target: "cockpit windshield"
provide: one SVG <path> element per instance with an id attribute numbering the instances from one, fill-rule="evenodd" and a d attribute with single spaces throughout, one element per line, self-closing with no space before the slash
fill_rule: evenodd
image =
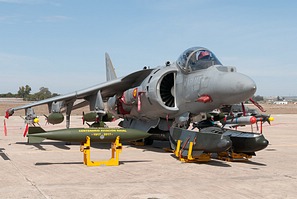
<path id="1" fill-rule="evenodd" d="M 212 52 L 205 48 L 199 47 L 192 47 L 194 48 L 190 48 L 183 52 L 183 53 L 179 58 L 177 61 L 177 63 L 183 71 L 190 72 L 198 70 L 205 69 L 213 65 L 222 65 Z"/>

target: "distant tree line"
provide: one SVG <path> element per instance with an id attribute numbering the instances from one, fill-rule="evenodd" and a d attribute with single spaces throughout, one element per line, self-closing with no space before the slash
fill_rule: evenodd
<path id="1" fill-rule="evenodd" d="M 17 98 L 21 98 L 26 101 L 36 101 L 46 99 L 52 97 L 60 95 L 56 93 L 51 93 L 48 88 L 42 87 L 39 90 L 39 91 L 33 94 L 31 94 L 31 90 L 32 90 L 30 86 L 28 85 L 19 87 L 18 94 L 12 94 L 11 92 L 4 94 L 0 94 L 0 97 L 8 97 L 12 98 L 13 97 Z"/>
<path id="2" fill-rule="evenodd" d="M 254 95 L 252 98 L 253 100 L 257 102 L 264 101 L 264 97 L 259 95 Z M 248 99 L 244 102 L 247 103 L 251 103 L 249 99 Z"/>
<path id="3" fill-rule="evenodd" d="M 253 96 L 253 100 L 258 101 L 264 101 L 264 97 L 259 95 L 255 95 L 257 96 Z"/>

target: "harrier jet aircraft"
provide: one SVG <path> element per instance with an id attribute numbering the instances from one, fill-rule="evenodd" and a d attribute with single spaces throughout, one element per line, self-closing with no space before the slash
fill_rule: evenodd
<path id="1" fill-rule="evenodd" d="M 136 129 L 155 134 L 165 134 L 169 132 L 169 129 L 173 124 L 179 126 L 186 126 L 193 117 L 203 112 L 207 112 L 225 105 L 236 104 L 252 97 L 256 90 L 255 82 L 247 76 L 237 72 L 235 67 L 223 66 L 214 53 L 207 49 L 202 47 L 195 47 L 185 50 L 176 61 L 172 63 L 168 62 L 165 65 L 154 68 L 146 68 L 117 79 L 111 60 L 106 53 L 106 69 L 107 81 L 103 83 L 85 89 L 43 100 L 22 106 L 8 109 L 6 113 L 6 118 L 13 115 L 14 111 L 25 109 L 27 113 L 32 113 L 32 107 L 44 104 L 48 104 L 50 115 L 47 117 L 50 123 L 63 122 L 61 109 L 66 108 L 66 127 L 69 128 L 71 110 L 84 106 L 89 105 L 90 109 L 90 113 L 85 114 L 85 118 L 92 115 L 92 120 L 96 122 L 108 120 L 110 113 L 117 118 L 122 118 L 123 120 L 120 124 L 121 127 Z M 76 105 L 73 103 L 78 99 L 83 99 L 83 102 Z"/>

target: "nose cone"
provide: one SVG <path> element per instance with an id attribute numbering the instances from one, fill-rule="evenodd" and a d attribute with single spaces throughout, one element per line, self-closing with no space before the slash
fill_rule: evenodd
<path id="1" fill-rule="evenodd" d="M 217 95 L 224 104 L 232 104 L 239 103 L 248 99 L 252 97 L 256 91 L 256 85 L 254 81 L 250 78 L 247 76 L 240 73 L 236 73 L 234 72 L 232 73 L 226 73 L 222 74 L 214 84 L 215 84 L 214 90 Z"/>
<path id="2" fill-rule="evenodd" d="M 234 152 L 239 153 L 251 153 L 265 149 L 268 146 L 269 142 L 263 135 L 264 134 L 255 134 L 243 132 L 241 130 L 241 136 L 231 135 L 232 147 Z M 253 135 L 253 137 L 250 136 Z"/>
<path id="3" fill-rule="evenodd" d="M 265 139 L 263 135 L 261 136 L 257 139 L 256 139 L 254 151 L 259 151 L 266 148 L 268 146 L 269 142 L 269 141 Z"/>

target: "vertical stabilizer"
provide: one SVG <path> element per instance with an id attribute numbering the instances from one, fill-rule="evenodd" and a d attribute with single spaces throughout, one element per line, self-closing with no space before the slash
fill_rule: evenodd
<path id="1" fill-rule="evenodd" d="M 114 67 L 113 66 L 113 65 L 109 56 L 108 53 L 105 53 L 106 67 L 106 80 L 109 81 L 117 78 Z"/>

